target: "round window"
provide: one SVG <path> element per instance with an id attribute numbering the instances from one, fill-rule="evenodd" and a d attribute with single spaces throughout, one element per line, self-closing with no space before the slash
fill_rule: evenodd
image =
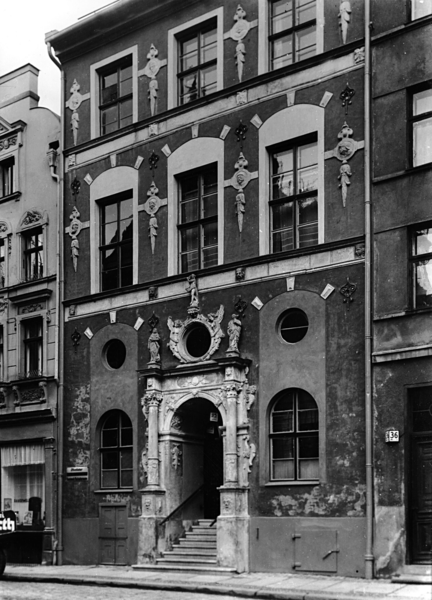
<path id="1" fill-rule="evenodd" d="M 306 335 L 308 330 L 309 324 L 307 315 L 301 309 L 293 308 L 285 312 L 282 316 L 279 323 L 279 331 L 282 338 L 286 342 L 294 344 L 302 340 Z"/>
<path id="2" fill-rule="evenodd" d="M 126 348 L 124 344 L 119 339 L 114 339 L 107 343 L 104 349 L 104 357 L 107 364 L 109 368 L 114 369 L 118 369 L 124 364 L 126 357 Z"/>
<path id="3" fill-rule="evenodd" d="M 194 358 L 199 358 L 205 355 L 209 350 L 211 343 L 211 336 L 207 327 L 201 324 L 196 324 L 187 332 L 185 342 L 186 349 L 190 356 Z"/>

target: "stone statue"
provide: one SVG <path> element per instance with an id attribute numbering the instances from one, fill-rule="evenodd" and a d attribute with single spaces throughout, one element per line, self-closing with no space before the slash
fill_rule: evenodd
<path id="1" fill-rule="evenodd" d="M 227 352 L 239 353 L 238 345 L 241 333 L 242 325 L 238 315 L 235 312 L 228 324 L 227 331 L 229 338 L 229 346 Z"/>
<path id="2" fill-rule="evenodd" d="M 151 242 L 152 254 L 154 254 L 156 236 L 157 236 L 158 223 L 155 214 L 152 214 L 149 221 L 149 235 Z"/>
<path id="3" fill-rule="evenodd" d="M 339 187 L 341 187 L 343 206 L 344 208 L 346 205 L 348 187 L 350 184 L 350 178 L 352 174 L 351 168 L 349 164 L 345 161 L 343 161 L 340 170 L 340 175 L 337 177 L 340 181 Z"/>
<path id="4" fill-rule="evenodd" d="M 155 79 L 150 79 L 149 83 L 148 94 L 150 105 L 150 112 L 153 117 L 156 113 L 157 109 L 158 89 L 158 84 L 157 79 L 153 78 Z"/>
<path id="5" fill-rule="evenodd" d="M 241 82 L 242 80 L 246 52 L 244 43 L 240 40 L 237 44 L 236 49 L 236 62 L 238 74 L 239 81 Z"/>
<path id="6" fill-rule="evenodd" d="M 79 242 L 77 238 L 73 236 L 71 243 L 71 254 L 73 263 L 73 267 L 75 272 L 77 271 L 77 267 L 79 254 Z"/>
<path id="7" fill-rule="evenodd" d="M 239 191 L 236 197 L 235 201 L 239 232 L 242 232 L 243 225 L 243 221 L 245 210 L 245 195 L 243 191 Z"/>
<path id="8" fill-rule="evenodd" d="M 351 17 L 351 6 L 349 0 L 343 0 L 340 4 L 338 18 L 339 16 L 339 25 L 341 29 L 342 39 L 344 45 L 346 42 L 348 29 Z"/>
<path id="9" fill-rule="evenodd" d="M 74 111 L 71 116 L 71 128 L 73 136 L 74 145 L 76 146 L 77 145 L 77 141 L 79 125 L 79 116 L 78 112 Z"/>
<path id="10" fill-rule="evenodd" d="M 190 299 L 191 297 L 190 307 L 198 307 L 199 305 L 198 290 L 196 279 L 196 275 L 192 274 L 187 278 L 187 284 L 186 291 L 190 292 Z"/>
<path id="11" fill-rule="evenodd" d="M 150 355 L 150 363 L 160 363 L 160 337 L 156 328 L 153 328 L 148 340 L 148 347 Z"/>

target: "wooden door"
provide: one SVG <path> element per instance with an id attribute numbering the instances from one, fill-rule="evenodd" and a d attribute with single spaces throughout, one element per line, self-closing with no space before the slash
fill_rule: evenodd
<path id="1" fill-rule="evenodd" d="M 411 492 L 411 551 L 413 563 L 424 563 L 431 564 L 432 560 L 432 436 L 413 436 L 412 445 L 412 464 L 411 471 L 412 475 Z"/>
<path id="2" fill-rule="evenodd" d="M 99 532 L 100 564 L 108 564 L 127 565 L 127 506 L 100 506 Z"/>
<path id="3" fill-rule="evenodd" d="M 222 438 L 218 437 L 208 436 L 205 441 L 204 448 L 204 518 L 209 519 L 215 519 L 220 513 L 220 494 L 218 489 L 223 483 L 223 443 Z"/>

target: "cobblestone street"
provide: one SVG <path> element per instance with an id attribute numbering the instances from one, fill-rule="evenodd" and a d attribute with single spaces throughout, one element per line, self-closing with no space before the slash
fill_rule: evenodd
<path id="1" fill-rule="evenodd" d="M 187 600 L 192 597 L 190 592 L 179 592 L 160 590 L 148 590 L 100 586 L 89 586 L 65 584 L 54 584 L 46 583 L 1 581 L 0 588 L 0 600 L 49 600 L 61 598 L 65 600 L 102 600 L 133 600 L 137 599 L 144 600 Z M 233 596 L 198 594 L 193 593 L 193 600 L 212 600 L 210 599 L 227 600 Z"/>

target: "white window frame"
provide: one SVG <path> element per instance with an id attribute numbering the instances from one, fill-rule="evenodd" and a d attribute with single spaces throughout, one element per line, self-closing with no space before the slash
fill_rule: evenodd
<path id="1" fill-rule="evenodd" d="M 411 0 L 411 19 L 412 21 L 432 15 L 432 0 L 426 0 L 424 1 L 429 2 L 429 7 L 428 11 L 424 14 L 419 16 L 416 15 L 416 11 L 418 8 L 418 4 L 423 1 L 421 0 Z"/>
<path id="2" fill-rule="evenodd" d="M 124 166 L 119 166 L 103 172 L 93 181 L 90 187 L 90 273 L 91 277 L 90 286 L 90 290 L 92 294 L 97 293 L 101 290 L 100 277 L 100 254 L 99 250 L 100 240 L 100 201 L 107 199 L 116 194 L 132 190 L 133 222 L 133 242 L 135 248 L 139 248 L 138 239 L 138 170 L 132 167 Z M 139 251 L 137 250 L 133 255 L 133 285 L 138 284 L 138 267 Z M 118 290 L 110 290 L 114 292 Z"/>
<path id="3" fill-rule="evenodd" d="M 19 260 L 18 264 L 21 265 L 19 272 L 19 282 L 27 282 L 25 275 L 25 268 L 24 264 L 25 258 L 25 253 L 24 248 L 25 244 L 24 237 L 29 234 L 34 230 L 41 227 L 42 228 L 43 246 L 43 278 L 49 277 L 48 264 L 48 216 L 46 211 L 43 212 L 36 208 L 34 210 L 42 214 L 42 219 L 26 226 L 19 225 L 21 226 L 17 232 L 19 237 Z M 28 212 L 33 211 L 30 209 L 25 212 L 21 220 L 21 223 L 23 221 Z M 34 280 L 33 283 L 37 283 L 38 280 Z M 9 285 L 11 285 L 12 281 L 9 281 Z M 28 280 L 29 284 L 32 280 Z"/>
<path id="4" fill-rule="evenodd" d="M 217 182 L 218 204 L 218 265 L 223 264 L 224 255 L 224 143 L 220 138 L 194 138 L 181 146 L 169 156 L 167 163 L 168 177 L 168 276 L 180 273 L 179 262 L 179 241 L 178 226 L 179 182 L 178 177 L 192 170 L 204 167 L 211 164 L 217 163 L 218 175 Z"/>
<path id="5" fill-rule="evenodd" d="M 0 221 L 0 225 L 2 225 L 5 227 L 5 231 L 0 232 L 0 238 L 4 243 L 5 259 L 3 264 L 4 266 L 4 284 L 3 288 L 0 285 L 0 290 L 9 286 L 9 257 L 10 259 L 9 250 L 9 246 L 11 233 L 9 224 L 5 221 Z"/>
<path id="6" fill-rule="evenodd" d="M 100 130 L 100 116 L 99 112 L 100 90 L 100 70 L 107 66 L 120 60 L 128 56 L 132 56 L 132 123 L 138 122 L 138 46 L 135 45 L 107 58 L 90 65 L 90 83 L 91 113 L 91 139 L 95 139 L 101 135 Z"/>
<path id="7" fill-rule="evenodd" d="M 269 15 L 270 9 L 270 0 L 259 0 L 258 5 L 258 74 L 262 74 L 271 71 L 270 66 L 270 48 L 269 38 L 270 28 Z M 324 0 L 316 0 L 316 55 L 323 53 L 324 49 Z M 298 64 L 303 61 L 299 61 L 292 64 Z"/>
<path id="8" fill-rule="evenodd" d="M 216 16 L 217 24 L 217 91 L 223 89 L 223 47 L 224 43 L 223 34 L 223 7 L 221 7 L 173 28 L 168 31 L 168 50 L 167 75 L 168 79 L 167 86 L 167 108 L 171 109 L 178 105 L 178 83 L 177 79 L 178 61 L 178 36 L 183 33 L 192 28 L 203 24 Z"/>
<path id="9" fill-rule="evenodd" d="M 299 104 L 284 109 L 274 114 L 264 122 L 259 131 L 259 213 L 260 217 L 259 240 L 259 255 L 267 255 L 271 252 L 270 237 L 270 211 L 269 202 L 270 198 L 271 150 L 275 145 L 316 133 L 317 137 L 318 157 L 318 244 L 324 243 L 324 225 L 325 221 L 324 200 L 324 119 L 325 109 L 318 106 L 306 104 Z"/>

